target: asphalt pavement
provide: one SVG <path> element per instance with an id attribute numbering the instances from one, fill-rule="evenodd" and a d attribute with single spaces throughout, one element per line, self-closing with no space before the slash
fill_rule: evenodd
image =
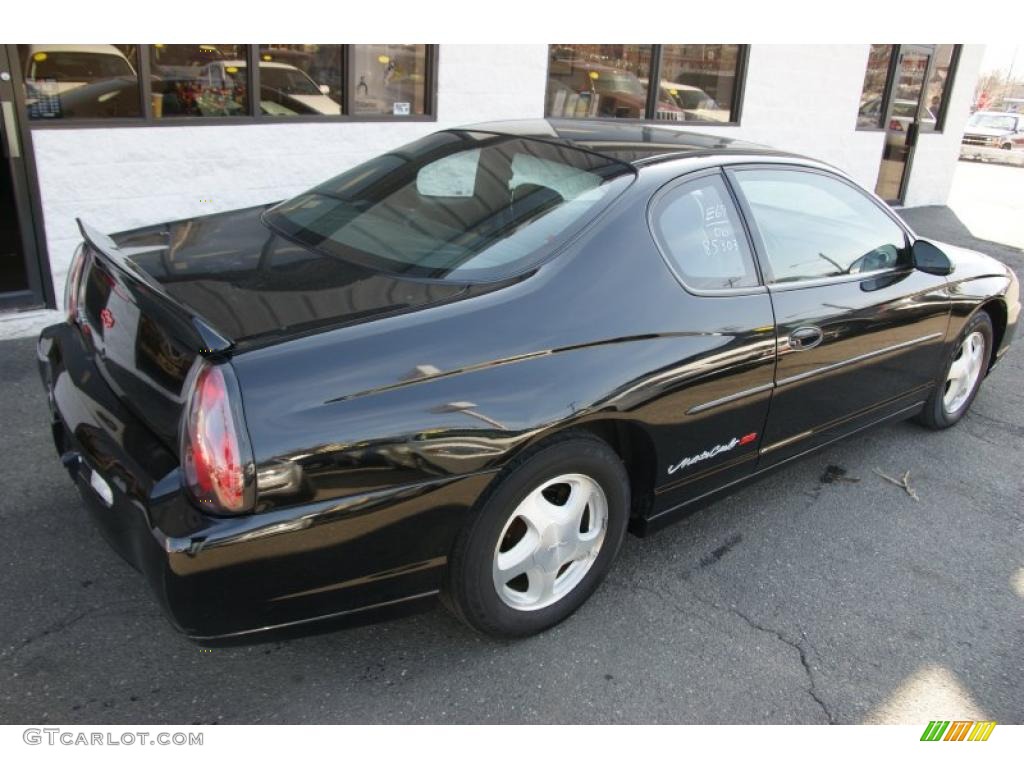
<path id="1" fill-rule="evenodd" d="M 994 719 L 1002 723 L 1024 723 L 1024 350 L 1015 348 L 986 382 L 969 415 L 955 429 L 933 433 L 907 422 L 879 428 L 822 451 L 647 539 L 629 537 L 607 582 L 575 616 L 542 636 L 518 642 L 499 642 L 471 633 L 441 609 L 391 622 L 285 641 L 207 651 L 174 633 L 137 574 L 117 557 L 93 528 L 54 452 L 31 339 L 0 342 L 0 422 L 3 434 L 0 509 L 4 546 L 0 559 L 0 722 L 154 723 L 421 722 L 925 723 L 932 719 Z M 974 239 L 946 208 L 906 210 L 905 216 L 921 234 L 986 250 L 1024 274 L 1023 252 Z M 901 479 L 906 471 L 919 500 L 877 473 Z"/>

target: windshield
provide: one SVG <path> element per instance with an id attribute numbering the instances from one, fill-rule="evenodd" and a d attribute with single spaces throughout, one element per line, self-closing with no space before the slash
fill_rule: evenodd
<path id="1" fill-rule="evenodd" d="M 976 127 L 994 129 L 1011 131 L 1016 129 L 1016 118 L 1008 115 L 988 115 L 977 113 L 970 118 L 969 126 Z"/>
<path id="2" fill-rule="evenodd" d="M 492 281 L 515 275 L 543 257 L 579 228 L 633 179 L 631 167 L 591 153 L 541 141 L 468 131 L 443 131 L 383 155 L 276 206 L 265 214 L 266 223 L 281 233 L 323 253 L 382 272 L 455 281 Z"/>

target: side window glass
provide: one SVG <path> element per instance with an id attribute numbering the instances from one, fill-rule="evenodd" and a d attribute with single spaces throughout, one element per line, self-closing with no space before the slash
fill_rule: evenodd
<path id="1" fill-rule="evenodd" d="M 716 175 L 701 178 L 672 189 L 659 200 L 652 218 L 655 236 L 674 270 L 687 287 L 706 290 L 752 287 L 758 285 L 757 272 L 736 210 L 721 178 Z"/>
<path id="2" fill-rule="evenodd" d="M 772 282 L 777 283 L 863 273 L 900 266 L 909 258 L 904 231 L 866 195 L 843 181 L 820 174 L 793 170 L 745 170 L 734 173 L 750 209 L 764 244 Z"/>

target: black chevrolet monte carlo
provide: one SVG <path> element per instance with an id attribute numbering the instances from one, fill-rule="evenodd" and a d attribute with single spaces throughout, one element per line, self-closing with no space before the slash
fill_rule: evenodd
<path id="1" fill-rule="evenodd" d="M 67 320 L 42 332 L 37 359 L 49 395 L 56 448 L 103 532 L 117 551 L 144 574 L 176 627 L 197 641 L 244 639 L 269 630 L 374 618 L 441 600 L 468 625 L 496 636 L 524 636 L 550 627 L 578 609 L 608 573 L 626 532 L 648 533 L 780 465 L 875 424 L 912 417 L 933 430 L 957 423 L 1010 343 L 1020 313 L 1019 282 L 1008 268 L 983 254 L 920 240 L 886 205 L 828 165 L 759 146 L 640 124 L 551 120 L 484 124 L 439 132 L 387 153 L 280 204 L 172 222 L 107 236 L 86 226 L 67 281 Z"/>

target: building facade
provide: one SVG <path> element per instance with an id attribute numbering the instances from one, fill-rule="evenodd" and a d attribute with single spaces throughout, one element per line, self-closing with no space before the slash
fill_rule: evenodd
<path id="1" fill-rule="evenodd" d="M 78 238 L 76 218 L 107 232 L 284 199 L 382 152 L 438 129 L 483 121 L 550 116 L 653 121 L 661 125 L 763 143 L 830 162 L 892 202 L 910 206 L 946 203 L 983 51 L 983 46 L 929 45 L 394 45 L 0 45 L 0 98 L 3 102 L 4 196 L 0 234 L 0 334 L 13 335 L 52 320 L 61 302 L 66 272 Z"/>

